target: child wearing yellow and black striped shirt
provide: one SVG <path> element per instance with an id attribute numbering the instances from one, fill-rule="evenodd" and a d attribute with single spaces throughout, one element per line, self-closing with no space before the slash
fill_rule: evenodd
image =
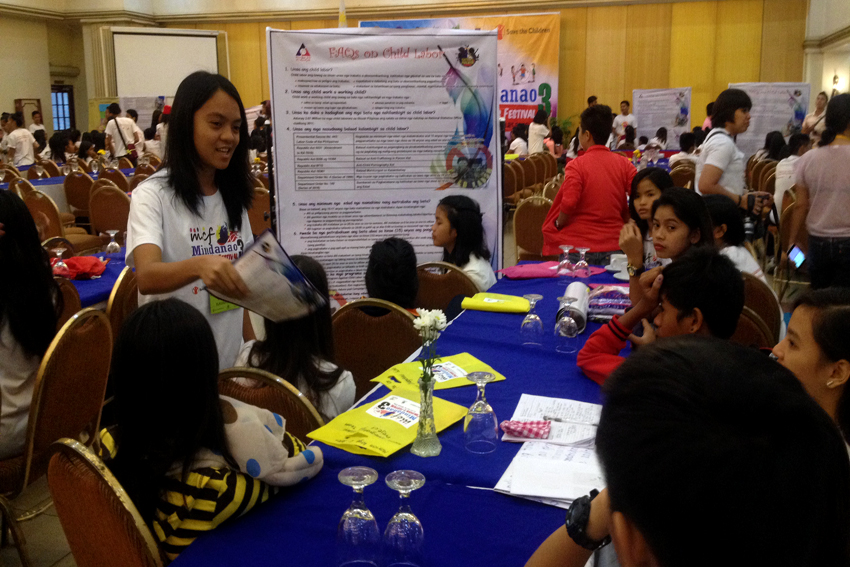
<path id="1" fill-rule="evenodd" d="M 205 318 L 195 309 L 180 300 L 170 299 L 143 305 L 127 319 L 116 342 L 112 364 L 116 411 L 120 421 L 113 431 L 100 433 L 105 452 L 111 457 L 108 464 L 156 536 L 164 555 L 172 560 L 200 534 L 212 530 L 228 520 L 242 515 L 275 494 L 277 487 L 292 485 L 315 476 L 323 466 L 323 455 L 318 447 L 309 448 L 285 431 L 285 420 L 280 415 L 217 394 L 218 359 L 214 336 Z M 293 447 L 291 455 L 284 442 Z"/>

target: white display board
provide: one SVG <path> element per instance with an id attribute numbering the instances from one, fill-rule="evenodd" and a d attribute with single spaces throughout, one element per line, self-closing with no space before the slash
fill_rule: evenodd
<path id="1" fill-rule="evenodd" d="M 645 136 L 651 140 L 659 128 L 663 127 L 667 129 L 667 150 L 679 150 L 679 136 L 683 133 L 691 131 L 690 113 L 691 103 L 691 87 L 652 89 L 633 89 L 633 111 L 639 127 L 639 136 Z"/>
<path id="2" fill-rule="evenodd" d="M 219 72 L 217 31 L 195 30 L 162 30 L 147 28 L 112 28 L 114 50 L 117 93 L 119 97 L 139 97 L 160 96 L 173 97 L 181 81 L 192 72 L 203 70 L 215 73 Z"/>
<path id="3" fill-rule="evenodd" d="M 431 230 L 438 201 L 449 195 L 466 195 L 479 203 L 494 268 L 500 268 L 502 235 L 497 100 L 497 36 L 495 31 L 350 29 L 286 31 L 268 29 L 279 240 L 289 253 L 308 254 L 324 264 L 332 288 L 350 300 L 365 294 L 364 276 L 370 247 L 376 241 L 395 236 L 407 239 L 416 249 L 418 262 L 441 260 L 442 250 L 432 245 Z"/>
<path id="4" fill-rule="evenodd" d="M 766 136 L 770 131 L 780 131 L 786 138 L 795 133 L 800 132 L 809 104 L 811 86 L 807 83 L 730 83 L 729 88 L 741 89 L 749 95 L 753 104 L 750 114 L 750 125 L 747 131 L 737 136 L 736 143 L 747 159 L 764 145 Z"/>

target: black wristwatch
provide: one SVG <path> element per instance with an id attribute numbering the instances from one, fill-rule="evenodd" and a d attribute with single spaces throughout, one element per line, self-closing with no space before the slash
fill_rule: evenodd
<path id="1" fill-rule="evenodd" d="M 630 264 L 626 266 L 629 277 L 637 277 L 646 271 L 644 265 L 636 268 Z"/>
<path id="2" fill-rule="evenodd" d="M 610 534 L 601 540 L 590 540 L 586 534 L 587 525 L 589 521 L 591 509 L 591 501 L 600 493 L 594 489 L 590 494 L 574 500 L 567 512 L 565 525 L 568 534 L 575 543 L 583 548 L 594 551 L 610 543 L 611 539 Z"/>

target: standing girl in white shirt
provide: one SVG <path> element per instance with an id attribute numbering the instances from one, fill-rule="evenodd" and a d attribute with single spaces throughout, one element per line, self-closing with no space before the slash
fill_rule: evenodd
<path id="1" fill-rule="evenodd" d="M 200 71 L 187 76 L 178 88 L 174 102 L 165 161 L 161 170 L 134 189 L 128 225 L 127 264 L 136 269 L 141 304 L 168 297 L 179 298 L 199 310 L 209 322 L 215 335 L 221 368 L 230 367 L 242 344 L 243 324 L 251 339 L 250 327 L 242 308 L 215 299 L 208 291 L 215 291 L 237 298 L 246 296 L 248 289 L 231 262 L 239 257 L 253 240 L 247 210 L 252 202 L 252 188 L 248 168 L 248 133 L 244 108 L 237 90 L 229 80 L 222 76 Z"/>
<path id="2" fill-rule="evenodd" d="M 544 140 L 549 134 L 549 127 L 548 129 L 549 118 L 545 110 L 539 109 L 535 115 L 532 123 L 529 127 L 528 140 L 528 153 L 533 154 L 545 151 L 544 144 Z"/>
<path id="3" fill-rule="evenodd" d="M 435 212 L 435 222 L 432 226 L 432 240 L 434 245 L 443 248 L 443 261 L 459 266 L 476 284 L 479 290 L 484 292 L 497 282 L 490 261 L 491 255 L 486 244 L 480 208 L 477 202 L 466 196 L 458 195 L 446 197 L 440 201 Z"/>

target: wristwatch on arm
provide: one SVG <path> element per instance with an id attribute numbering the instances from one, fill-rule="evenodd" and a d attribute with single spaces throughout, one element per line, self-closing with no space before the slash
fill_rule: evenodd
<path id="1" fill-rule="evenodd" d="M 571 539 L 578 545 L 585 549 L 594 551 L 610 543 L 611 539 L 610 534 L 601 540 L 593 540 L 588 537 L 586 533 L 587 526 L 590 518 L 591 508 L 591 501 L 600 493 L 594 489 L 589 495 L 583 496 L 573 501 L 566 515 L 566 530 Z"/>
<path id="2" fill-rule="evenodd" d="M 628 264 L 626 269 L 628 274 L 630 278 L 633 277 L 638 277 L 646 271 L 644 266 L 642 265 L 639 267 L 632 266 L 631 264 Z"/>

